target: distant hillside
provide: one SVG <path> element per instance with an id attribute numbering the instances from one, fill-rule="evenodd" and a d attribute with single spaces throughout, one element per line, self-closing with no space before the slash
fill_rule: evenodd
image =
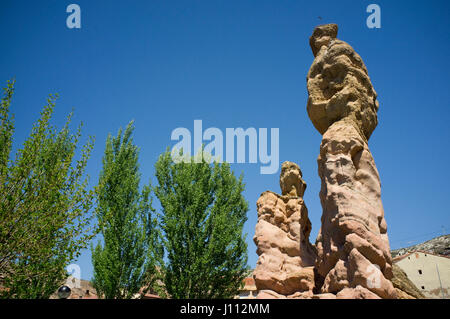
<path id="1" fill-rule="evenodd" d="M 418 250 L 441 255 L 450 256 L 450 234 L 440 236 L 427 241 L 423 243 L 404 248 L 393 250 L 391 252 L 393 258 L 404 254 L 408 252 L 414 251 L 418 251 Z"/>

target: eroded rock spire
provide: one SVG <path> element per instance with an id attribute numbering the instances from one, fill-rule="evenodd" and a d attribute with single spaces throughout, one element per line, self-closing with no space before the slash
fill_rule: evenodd
<path id="1" fill-rule="evenodd" d="M 257 298 L 397 298 L 397 292 L 390 280 L 393 276 L 392 265 L 387 229 L 381 197 L 380 178 L 373 158 L 368 147 L 368 141 L 377 124 L 378 101 L 366 68 L 361 58 L 349 44 L 337 39 L 338 28 L 335 23 L 316 27 L 310 39 L 310 45 L 315 58 L 307 77 L 308 98 L 307 109 L 309 117 L 317 130 L 323 135 L 318 158 L 318 171 L 322 182 L 320 194 L 322 208 L 321 227 L 314 247 L 309 242 L 311 227 L 303 197 L 306 187 L 300 168 L 293 162 L 283 162 L 280 179 L 281 195 L 268 191 L 263 193 L 257 202 L 258 220 L 254 239 L 259 257 L 254 274 L 256 285 L 260 291 Z"/>
<path id="2" fill-rule="evenodd" d="M 322 293 L 331 293 L 343 298 L 396 298 L 396 292 L 390 280 L 392 276 L 392 263 L 383 206 L 381 200 L 381 189 L 379 175 L 367 143 L 377 123 L 378 102 L 366 68 L 361 58 L 349 44 L 337 39 L 337 24 L 317 26 L 310 39 L 311 48 L 315 58 L 307 77 L 307 85 L 309 96 L 307 107 L 308 114 L 315 127 L 323 136 L 318 159 L 318 171 L 322 182 L 320 197 L 323 210 L 321 227 L 316 243 L 318 253 L 316 268 L 318 275 L 319 288 Z"/>
<path id="3" fill-rule="evenodd" d="M 316 27 L 310 39 L 310 45 L 315 58 L 307 76 L 307 85 L 309 96 L 307 106 L 308 115 L 317 130 L 323 135 L 332 124 L 340 120 L 344 119 L 359 132 L 364 141 L 367 141 L 377 125 L 377 113 L 379 105 L 376 93 L 371 83 L 366 67 L 361 58 L 350 45 L 343 41 L 336 39 L 338 29 L 336 24 L 329 24 Z"/>
<path id="4" fill-rule="evenodd" d="M 298 298 L 302 296 L 311 296 L 314 285 L 314 266 L 316 258 L 316 251 L 309 241 L 309 236 L 311 229 L 311 225 L 308 215 L 308 211 L 303 200 L 303 194 L 306 188 L 306 184 L 302 178 L 302 173 L 298 165 L 292 162 L 284 162 L 281 169 L 280 184 L 282 195 L 269 191 L 263 192 L 257 202 L 258 221 L 256 226 L 254 240 L 259 258 L 253 274 L 257 288 L 259 291 L 258 298 Z"/>

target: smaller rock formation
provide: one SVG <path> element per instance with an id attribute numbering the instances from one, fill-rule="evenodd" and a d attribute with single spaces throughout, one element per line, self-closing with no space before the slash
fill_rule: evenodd
<path id="1" fill-rule="evenodd" d="M 287 161 L 282 164 L 280 179 L 280 186 L 283 196 L 298 197 L 302 198 L 307 186 L 305 182 L 303 181 L 302 177 L 302 173 L 298 165 L 292 162 Z"/>
<path id="2" fill-rule="evenodd" d="M 292 162 L 284 162 L 281 169 L 280 184 L 282 195 L 269 191 L 263 192 L 257 202 L 258 220 L 256 227 L 254 239 L 259 257 L 256 267 L 253 273 L 256 285 L 259 291 L 258 298 L 294 298 L 311 297 L 314 286 L 314 265 L 316 257 L 316 251 L 309 241 L 309 236 L 311 229 L 311 224 L 308 216 L 308 212 L 302 197 L 306 188 L 306 184 L 302 178 L 302 173 L 298 165 Z"/>

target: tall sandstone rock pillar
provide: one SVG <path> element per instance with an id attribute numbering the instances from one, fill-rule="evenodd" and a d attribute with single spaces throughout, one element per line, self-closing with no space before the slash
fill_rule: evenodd
<path id="1" fill-rule="evenodd" d="M 322 182 L 320 196 L 323 211 L 321 220 L 322 224 L 316 242 L 317 253 L 316 270 L 316 288 L 322 293 L 334 293 L 339 298 L 396 298 L 396 292 L 390 280 L 392 276 L 392 263 L 386 225 L 381 197 L 381 189 L 379 175 L 373 158 L 368 147 L 368 140 L 377 124 L 378 101 L 366 68 L 361 58 L 350 45 L 336 38 L 338 29 L 335 23 L 316 27 L 310 39 L 310 45 L 315 58 L 307 76 L 307 85 L 309 96 L 307 107 L 308 114 L 315 127 L 323 136 L 318 159 L 318 170 Z"/>
<path id="2" fill-rule="evenodd" d="M 258 220 L 255 231 L 254 239 L 259 257 L 256 267 L 253 273 L 256 286 L 259 291 L 257 298 L 307 298 L 313 295 L 314 281 L 314 266 L 316 258 L 316 251 L 309 241 L 309 236 L 311 229 L 311 225 L 308 215 L 308 211 L 303 200 L 303 195 L 307 185 L 302 178 L 302 173 L 298 165 L 292 162 L 283 162 L 281 171 L 280 184 L 282 195 L 269 191 L 263 192 L 257 202 Z"/>

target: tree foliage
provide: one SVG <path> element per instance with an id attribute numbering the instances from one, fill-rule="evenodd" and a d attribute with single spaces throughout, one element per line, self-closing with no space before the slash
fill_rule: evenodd
<path id="1" fill-rule="evenodd" d="M 89 140 L 81 149 L 80 159 L 73 162 L 81 134 L 81 123 L 75 134 L 70 133 L 69 126 L 72 114 L 70 114 L 63 128 L 59 131 L 50 124 L 57 96 L 50 95 L 38 119 L 33 126 L 31 133 L 17 153 L 15 159 L 11 160 L 11 153 L 14 128 L 13 118 L 9 110 L 14 90 L 14 81 L 9 81 L 0 104 L 0 277 L 0 283 L 3 287 L 1 297 L 16 298 L 47 298 L 54 292 L 67 276 L 65 268 L 71 261 L 79 256 L 81 250 L 86 247 L 94 233 L 91 225 L 92 215 L 90 211 L 93 200 L 93 192 L 87 189 L 88 178 L 84 176 L 85 168 L 93 146 L 93 139 Z"/>
<path id="2" fill-rule="evenodd" d="M 159 217 L 163 236 L 163 244 L 166 256 L 163 266 L 163 280 L 166 291 L 171 298 L 231 298 L 238 293 L 247 272 L 247 247 L 243 233 L 243 227 L 247 217 L 248 204 L 241 193 L 244 191 L 243 176 L 236 178 L 227 163 L 211 163 L 203 155 L 200 160 L 192 158 L 186 162 L 175 163 L 168 151 L 160 156 L 155 166 L 158 184 L 155 188 L 155 194 L 161 203 L 162 211 Z"/>
<path id="3" fill-rule="evenodd" d="M 140 193 L 139 189 L 140 177 L 138 162 L 138 149 L 132 142 L 133 123 L 130 122 L 122 135 L 122 128 L 116 137 L 108 136 L 103 162 L 103 169 L 100 175 L 99 182 L 97 189 L 98 205 L 96 213 L 103 238 L 104 246 L 99 242 L 96 248 L 92 248 L 92 258 L 94 269 L 94 286 L 99 294 L 108 299 L 116 298 L 121 299 L 133 297 L 141 288 L 152 285 L 151 280 L 155 278 L 155 267 L 158 251 L 157 247 L 158 237 L 155 227 L 156 220 L 152 216 L 152 211 L 151 185 L 145 185 Z"/>

